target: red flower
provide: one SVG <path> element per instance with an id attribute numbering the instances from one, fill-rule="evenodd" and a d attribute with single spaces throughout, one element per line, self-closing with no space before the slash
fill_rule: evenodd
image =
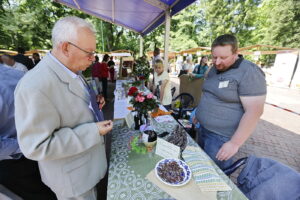
<path id="1" fill-rule="evenodd" d="M 136 87 L 131 87 L 129 90 L 128 95 L 130 96 L 134 96 L 135 93 L 139 91 L 138 90 Z"/>

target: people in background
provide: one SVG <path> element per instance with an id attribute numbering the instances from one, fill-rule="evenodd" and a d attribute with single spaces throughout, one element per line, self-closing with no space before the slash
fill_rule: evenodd
<path id="1" fill-rule="evenodd" d="M 153 52 L 152 65 L 152 66 L 154 69 L 155 61 L 159 59 L 159 60 L 163 59 L 160 57 L 160 49 L 156 47 Z"/>
<path id="2" fill-rule="evenodd" d="M 39 53 L 33 53 L 32 57 L 33 59 L 34 66 L 36 66 L 40 61 L 40 57 Z"/>
<path id="3" fill-rule="evenodd" d="M 105 99 L 107 100 L 107 89 L 108 85 L 107 84 L 107 80 L 109 76 L 109 68 L 107 64 L 109 57 L 108 53 L 107 55 L 106 53 L 103 57 L 102 62 L 100 64 L 100 74 L 102 85 L 102 92 Z"/>
<path id="4" fill-rule="evenodd" d="M 37 162 L 25 158 L 20 149 L 18 144 L 17 133 L 15 125 L 14 100 L 14 91 L 17 84 L 24 74 L 24 73 L 18 70 L 6 67 L 0 64 L 0 114 L 1 118 L 0 123 L 0 184 L 2 185 L 25 200 L 32 200 L 47 199 L 52 200 L 56 199 L 55 195 L 46 185 L 42 183 Z"/>
<path id="5" fill-rule="evenodd" d="M 180 72 L 182 68 L 183 63 L 183 59 L 182 56 L 180 56 L 177 58 L 176 65 L 176 73 L 179 74 L 180 74 Z"/>
<path id="6" fill-rule="evenodd" d="M 53 190 L 59 200 L 97 200 L 96 184 L 104 177 L 107 169 L 107 164 L 105 148 L 104 137 L 112 128 L 113 124 L 112 121 L 103 121 L 103 116 L 96 102 L 96 96 L 83 77 L 78 75 L 78 71 L 83 71 L 94 62 L 96 43 L 96 38 L 95 31 L 91 24 L 80 18 L 71 16 L 63 18 L 56 22 L 52 31 L 52 41 L 53 49 L 40 62 L 35 68 L 35 70 L 30 71 L 24 76 L 16 87 L 15 96 L 15 119 L 19 145 L 22 152 L 27 158 L 38 161 L 43 182 Z"/>
<path id="7" fill-rule="evenodd" d="M 5 65 L 5 66 L 13 68 L 17 70 L 24 71 L 22 72 L 27 72 L 28 70 L 26 66 L 21 63 L 15 61 L 14 59 L 15 58 L 9 55 L 2 55 L 1 57 Z"/>
<path id="8" fill-rule="evenodd" d="M 198 78 L 203 78 L 208 68 L 209 68 L 207 63 L 208 61 L 208 60 L 207 56 L 202 56 L 199 64 L 197 64 L 194 68 L 193 72 L 188 74 L 191 76 L 189 77 Z"/>
<path id="9" fill-rule="evenodd" d="M 110 59 L 107 64 L 108 64 L 110 75 L 111 82 L 114 82 L 114 80 L 115 76 L 114 78 L 115 71 L 114 66 L 115 68 L 115 62 L 113 60 L 113 56 L 111 56 Z"/>
<path id="10" fill-rule="evenodd" d="M 266 96 L 266 83 L 264 74 L 260 68 L 253 63 L 245 59 L 237 53 L 238 45 L 237 39 L 232 35 L 226 34 L 218 37 L 212 42 L 212 60 L 214 65 L 208 73 L 203 85 L 201 100 L 198 105 L 196 113 L 196 118 L 200 123 L 201 126 L 199 134 L 200 141 L 199 142 L 204 150 L 216 163 L 222 170 L 231 165 L 233 156 L 237 153 L 240 148 L 253 132 L 259 119 L 263 112 L 264 104 Z"/>
<path id="11" fill-rule="evenodd" d="M 25 54 L 25 52 L 24 48 L 20 47 L 17 49 L 18 53 L 18 54 L 13 57 L 15 61 L 21 63 L 26 66 L 28 70 L 31 70 L 34 66 L 34 64 L 32 60 L 23 54 Z"/>
<path id="12" fill-rule="evenodd" d="M 158 59 L 158 60 L 155 61 L 154 66 L 154 71 L 155 69 L 154 76 L 154 84 L 155 88 L 154 89 L 154 93 L 158 98 L 161 103 L 166 109 L 170 110 L 171 108 L 172 97 L 171 90 L 171 84 L 169 74 L 164 69 L 163 61 Z"/>
<path id="13" fill-rule="evenodd" d="M 95 82 L 97 90 L 97 92 L 95 93 L 100 94 L 102 91 L 101 74 L 100 69 L 99 57 L 96 54 L 95 58 L 95 62 L 94 62 L 91 67 L 92 69 L 92 78 Z"/>
<path id="14" fill-rule="evenodd" d="M 193 68 L 193 66 L 192 57 L 190 56 L 189 55 L 186 59 L 186 60 L 183 64 L 179 74 L 178 77 L 179 77 L 184 74 L 189 74 L 187 73 L 192 72 Z"/>

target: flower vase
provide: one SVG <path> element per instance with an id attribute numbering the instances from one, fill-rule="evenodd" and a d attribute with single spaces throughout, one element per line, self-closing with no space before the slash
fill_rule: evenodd
<path id="1" fill-rule="evenodd" d="M 146 87 L 145 89 L 145 80 L 141 80 L 140 90 L 143 91 L 145 91 Z"/>

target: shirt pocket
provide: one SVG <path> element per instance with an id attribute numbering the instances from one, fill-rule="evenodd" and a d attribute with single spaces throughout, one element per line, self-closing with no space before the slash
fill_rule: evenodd
<path id="1" fill-rule="evenodd" d="M 224 86 L 218 90 L 219 95 L 218 95 L 221 100 L 227 102 L 237 102 L 239 101 L 238 90 L 238 82 L 234 79 L 230 78 L 226 78 L 220 77 L 219 80 L 219 85 L 222 82 L 228 82 L 227 87 Z"/>
<path id="2" fill-rule="evenodd" d="M 219 84 L 221 84 L 223 82 L 227 82 L 226 88 L 224 85 L 221 89 L 228 90 L 236 90 L 237 92 L 238 87 L 238 83 L 235 79 L 227 77 L 219 77 L 218 80 L 219 80 Z"/>

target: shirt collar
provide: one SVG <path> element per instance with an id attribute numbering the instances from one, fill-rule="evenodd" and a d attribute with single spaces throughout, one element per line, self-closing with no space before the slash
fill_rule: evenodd
<path id="1" fill-rule="evenodd" d="M 218 71 L 217 69 L 217 74 L 223 73 L 230 70 L 231 69 L 238 68 L 239 67 L 241 62 L 244 60 L 243 55 L 238 55 L 238 58 L 227 70 L 223 71 Z"/>
<path id="2" fill-rule="evenodd" d="M 68 74 L 74 79 L 78 78 L 79 75 L 75 73 L 70 70 L 63 64 L 54 56 L 50 53 L 52 52 L 49 52 L 48 54 L 52 60 L 53 60 Z"/>

